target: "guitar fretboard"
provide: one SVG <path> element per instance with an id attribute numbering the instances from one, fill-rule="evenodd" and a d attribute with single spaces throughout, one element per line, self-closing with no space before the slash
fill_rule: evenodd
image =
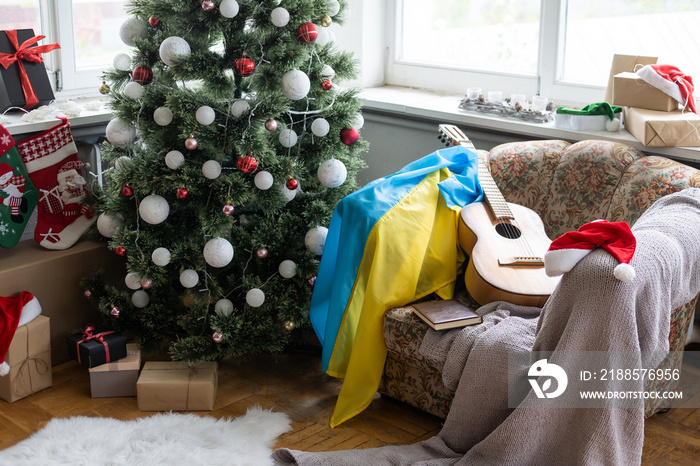
<path id="1" fill-rule="evenodd" d="M 484 192 L 484 197 L 495 218 L 500 220 L 505 219 L 514 219 L 512 212 L 492 177 L 488 168 L 483 159 L 479 158 L 479 171 L 478 178 Z"/>

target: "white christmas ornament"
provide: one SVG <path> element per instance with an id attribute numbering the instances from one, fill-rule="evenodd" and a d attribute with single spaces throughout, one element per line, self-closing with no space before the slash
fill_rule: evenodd
<path id="1" fill-rule="evenodd" d="M 309 230 L 305 236 L 305 244 L 308 250 L 317 255 L 322 255 L 324 248 L 328 231 L 327 227 L 319 226 Z"/>
<path id="2" fill-rule="evenodd" d="M 278 268 L 280 275 L 284 278 L 288 279 L 294 277 L 296 274 L 297 265 L 293 261 L 289 260 L 285 260 L 280 263 Z"/>
<path id="3" fill-rule="evenodd" d="M 135 307 L 140 308 L 145 308 L 149 304 L 150 298 L 146 291 L 142 290 L 137 290 L 139 291 L 134 292 L 132 296 L 132 303 Z"/>
<path id="4" fill-rule="evenodd" d="M 179 279 L 182 286 L 186 288 L 191 288 L 195 286 L 199 281 L 199 275 L 195 270 L 191 269 L 185 269 L 180 275 Z"/>
<path id="5" fill-rule="evenodd" d="M 281 7 L 276 7 L 278 8 L 273 9 L 271 13 L 271 23 L 277 27 L 282 27 L 286 26 L 289 22 L 290 17 L 289 13 L 285 8 Z"/>
<path id="6" fill-rule="evenodd" d="M 198 122 L 203 125 L 209 125 L 214 122 L 215 118 L 215 111 L 211 107 L 207 106 L 202 106 L 197 109 L 195 117 Z"/>
<path id="7" fill-rule="evenodd" d="M 211 180 L 215 179 L 219 177 L 222 171 L 221 165 L 217 161 L 213 160 L 209 160 L 203 164 L 202 169 L 203 174 L 206 178 Z"/>
<path id="8" fill-rule="evenodd" d="M 167 126 L 172 122 L 173 118 L 173 113 L 169 108 L 165 107 L 158 107 L 154 112 L 153 116 L 154 120 L 158 125 L 163 126 Z"/>
<path id="9" fill-rule="evenodd" d="M 169 264 L 171 259 L 171 254 L 168 249 L 163 247 L 159 247 L 154 250 L 151 257 L 154 264 L 160 266 L 165 266 Z"/>
<path id="10" fill-rule="evenodd" d="M 283 92 L 286 97 L 292 100 L 299 100 L 305 97 L 308 93 L 310 89 L 310 81 L 307 75 L 303 72 L 299 70 L 291 70 L 283 75 L 281 82 L 281 87 Z"/>
<path id="11" fill-rule="evenodd" d="M 151 194 L 142 200 L 139 206 L 139 213 L 142 219 L 146 222 L 153 225 L 161 223 L 169 216 L 169 205 L 166 199 L 159 195 Z"/>
<path id="12" fill-rule="evenodd" d="M 219 316 L 223 317 L 227 317 L 232 313 L 234 308 L 233 303 L 229 300 L 224 298 L 219 300 L 215 303 L 215 311 Z"/>
<path id="13" fill-rule="evenodd" d="M 283 196 L 286 200 L 288 202 L 294 199 L 299 189 L 298 188 L 293 190 L 287 189 L 286 184 L 282 184 L 281 186 L 280 184 L 280 190 Z"/>
<path id="14" fill-rule="evenodd" d="M 148 29 L 146 23 L 133 17 L 126 20 L 121 26 L 119 31 L 119 35 L 122 41 L 127 45 L 131 47 L 135 46 L 134 38 L 145 39 L 148 35 Z"/>
<path id="15" fill-rule="evenodd" d="M 190 46 L 182 37 L 172 36 L 164 39 L 159 48 L 159 54 L 162 61 L 167 65 L 171 67 L 177 65 L 179 61 L 179 57 L 189 56 L 191 52 Z"/>
<path id="16" fill-rule="evenodd" d="M 124 88 L 124 95 L 132 99 L 137 100 L 141 98 L 144 95 L 145 91 L 144 87 L 140 84 L 136 82 L 132 81 L 127 84 Z"/>
<path id="17" fill-rule="evenodd" d="M 322 118 L 318 118 L 313 121 L 311 125 L 311 131 L 315 136 L 322 137 L 326 136 L 329 132 L 330 128 L 330 124 L 326 119 Z"/>
<path id="18" fill-rule="evenodd" d="M 234 18 L 238 14 L 239 10 L 239 5 L 236 0 L 223 0 L 220 5 L 219 9 L 221 14 L 226 18 Z"/>
<path id="19" fill-rule="evenodd" d="M 250 104 L 245 100 L 236 100 L 231 106 L 231 111 L 232 115 L 236 118 L 240 118 L 242 115 L 250 110 Z"/>
<path id="20" fill-rule="evenodd" d="M 351 122 L 351 126 L 359 130 L 360 129 L 364 126 L 364 122 L 365 122 L 363 117 L 361 114 L 357 114 L 353 119 Z"/>
<path id="21" fill-rule="evenodd" d="M 328 11 L 328 15 L 332 17 L 336 15 L 340 10 L 340 5 L 338 1 L 336 0 L 327 0 Z"/>
<path id="22" fill-rule="evenodd" d="M 178 168 L 183 164 L 185 160 L 184 156 L 181 152 L 176 150 L 172 150 L 166 154 L 165 158 L 165 162 L 168 167 L 174 170 Z"/>
<path id="23" fill-rule="evenodd" d="M 118 118 L 113 118 L 107 125 L 105 131 L 107 139 L 114 145 L 120 147 L 126 146 L 134 141 L 136 137 L 136 128 L 127 122 Z"/>
<path id="24" fill-rule="evenodd" d="M 141 288 L 140 281 L 142 277 L 140 273 L 132 272 L 126 275 L 125 279 L 125 283 L 128 288 L 132 290 L 137 290 Z"/>
<path id="25" fill-rule="evenodd" d="M 315 41 L 315 43 L 321 47 L 323 47 L 329 43 L 330 39 L 330 35 L 328 29 L 322 26 L 317 28 L 317 37 Z"/>
<path id="26" fill-rule="evenodd" d="M 111 215 L 103 212 L 98 218 L 96 222 L 98 231 L 106 238 L 112 238 L 116 232 L 117 229 L 122 226 L 124 222 L 123 218 L 119 214 L 115 215 Z"/>
<path id="27" fill-rule="evenodd" d="M 274 182 L 274 179 L 272 174 L 266 171 L 260 171 L 255 175 L 254 179 L 254 183 L 257 188 L 261 190 L 267 190 L 271 188 Z"/>
<path id="28" fill-rule="evenodd" d="M 264 292 L 258 288 L 253 288 L 247 292 L 246 297 L 246 301 L 249 306 L 254 307 L 260 307 L 264 303 L 265 297 Z"/>
<path id="29" fill-rule="evenodd" d="M 328 65 L 324 65 L 321 72 L 321 76 L 324 78 L 329 79 L 333 79 L 335 76 L 335 72 L 332 67 Z"/>
<path id="30" fill-rule="evenodd" d="M 285 129 L 280 132 L 279 137 L 279 141 L 282 146 L 288 148 L 292 147 L 297 144 L 298 136 L 294 131 L 290 129 Z"/>
<path id="31" fill-rule="evenodd" d="M 321 163 L 318 168 L 317 175 L 321 183 L 325 186 L 331 188 L 336 188 L 342 185 L 345 181 L 347 177 L 347 170 L 344 164 L 339 160 L 332 158 Z"/>
<path id="32" fill-rule="evenodd" d="M 116 70 L 123 71 L 127 71 L 131 69 L 131 60 L 130 56 L 125 53 L 119 53 L 114 57 L 113 61 L 113 65 Z"/>
<path id="33" fill-rule="evenodd" d="M 114 168 L 119 171 L 120 170 L 125 169 L 133 162 L 131 158 L 127 156 L 121 156 L 115 160 L 114 163 Z"/>
<path id="34" fill-rule="evenodd" d="M 205 260 L 210 266 L 218 268 L 224 267 L 230 263 L 234 255 L 234 248 L 228 240 L 218 237 L 220 238 L 213 238 L 207 242 L 203 250 L 203 255 Z"/>

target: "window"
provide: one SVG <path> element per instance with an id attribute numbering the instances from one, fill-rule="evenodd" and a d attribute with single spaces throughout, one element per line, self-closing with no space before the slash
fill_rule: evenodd
<path id="1" fill-rule="evenodd" d="M 485 90 L 502 90 L 505 96 L 515 93 L 544 95 L 560 104 L 584 104 L 602 100 L 614 54 L 657 56 L 660 63 L 675 65 L 700 83 L 700 46 L 695 38 L 700 20 L 700 0 L 658 0 L 651 2 L 633 2 L 624 0 L 388 0 L 388 22 L 390 52 L 386 70 L 386 83 L 391 84 L 432 89 L 463 94 L 470 87 L 479 87 Z"/>
<path id="2" fill-rule="evenodd" d="M 44 55 L 45 64 L 51 75 L 57 95 L 73 96 L 83 94 L 95 94 L 101 83 L 100 77 L 103 71 L 111 66 L 114 56 L 121 52 L 131 54 L 131 49 L 120 41 L 119 28 L 127 18 L 124 7 L 128 0 L 24 0 L 19 2 L 15 0 L 0 0 L 0 9 L 3 13 L 0 19 L 0 30 L 32 28 L 36 35 L 46 35 L 38 44 L 60 43 L 61 48 Z"/>

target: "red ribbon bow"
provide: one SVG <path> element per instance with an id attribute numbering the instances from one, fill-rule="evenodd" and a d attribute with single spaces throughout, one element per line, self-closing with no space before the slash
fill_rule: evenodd
<path id="1" fill-rule="evenodd" d="M 39 103 L 38 99 L 24 67 L 23 60 L 36 63 L 44 62 L 41 54 L 49 52 L 60 47 L 58 43 L 32 47 L 31 45 L 45 38 L 45 35 L 36 36 L 25 41 L 19 46 L 16 30 L 6 30 L 5 32 L 11 44 L 15 49 L 16 53 L 0 53 L 0 64 L 6 69 L 16 62 L 18 65 L 21 82 L 26 101 L 24 109 L 29 110 Z"/>
<path id="2" fill-rule="evenodd" d="M 109 331 L 103 332 L 96 334 L 92 334 L 95 329 L 94 325 L 90 324 L 86 328 L 82 335 L 84 338 L 76 343 L 76 349 L 78 358 L 78 362 L 81 363 L 80 349 L 79 347 L 82 342 L 86 342 L 90 340 L 94 340 L 103 344 L 105 349 L 106 363 L 111 362 L 109 352 L 109 348 L 107 342 L 104 341 L 104 336 L 109 334 L 116 333 L 113 331 Z"/>

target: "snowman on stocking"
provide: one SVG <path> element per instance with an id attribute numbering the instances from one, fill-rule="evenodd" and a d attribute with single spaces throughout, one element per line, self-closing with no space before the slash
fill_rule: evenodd
<path id="1" fill-rule="evenodd" d="M 62 122 L 54 128 L 16 144 L 30 178 L 40 193 L 38 218 L 34 236 L 36 241 L 44 248 L 55 250 L 67 249 L 74 245 L 96 220 L 90 207 L 82 203 L 87 193 L 85 178 L 81 175 L 81 168 L 88 165 L 78 160 L 77 149 L 70 130 L 70 124 L 66 118 L 60 118 Z"/>

